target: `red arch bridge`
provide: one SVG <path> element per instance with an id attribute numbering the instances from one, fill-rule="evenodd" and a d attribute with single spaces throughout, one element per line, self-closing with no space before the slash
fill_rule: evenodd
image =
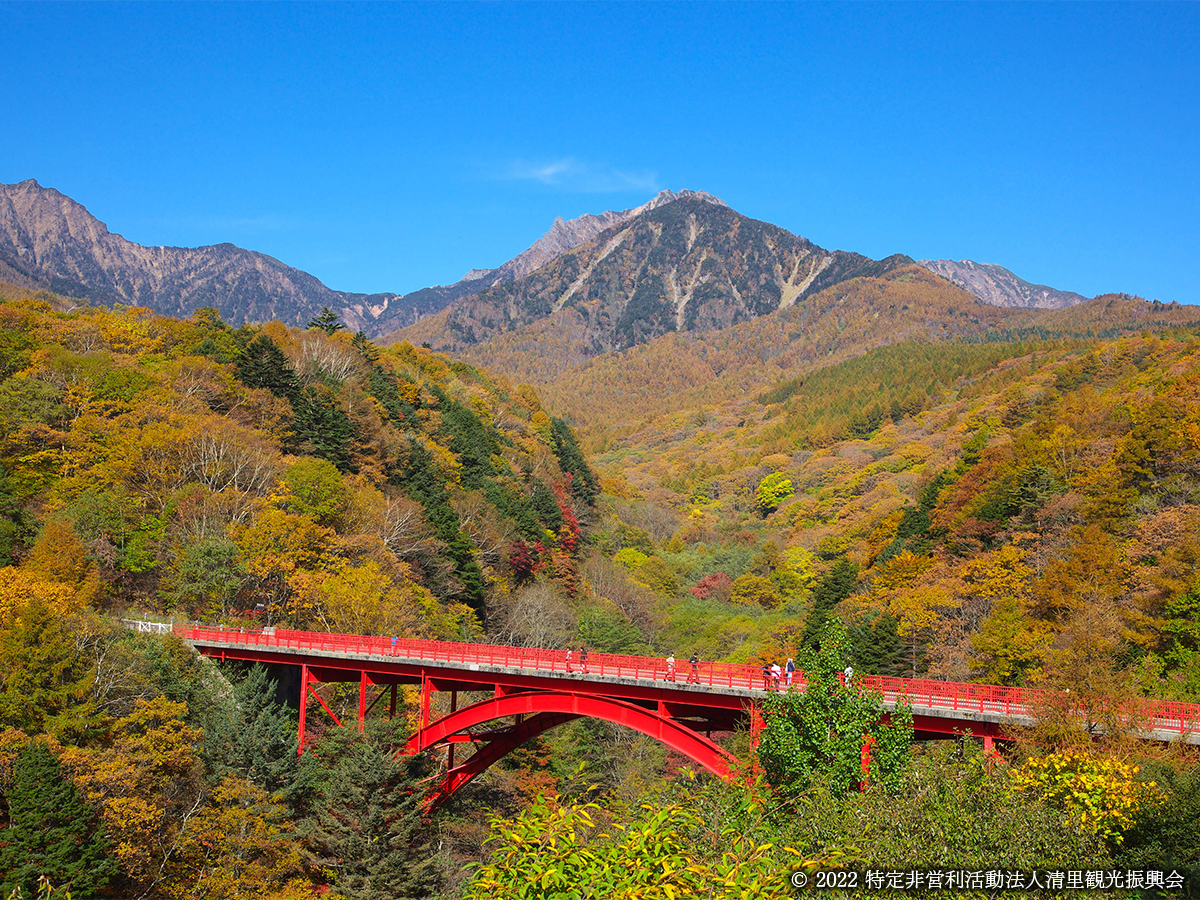
<path id="1" fill-rule="evenodd" d="M 467 643 L 265 629 L 242 630 L 129 621 L 138 630 L 171 631 L 209 658 L 299 667 L 300 675 L 299 738 L 304 747 L 308 716 L 322 709 L 339 725 L 343 724 L 315 688 L 323 682 L 358 683 L 358 726 L 384 699 L 394 716 L 397 685 L 420 686 L 420 726 L 407 742 L 406 753 L 447 747 L 447 767 L 434 793 L 435 806 L 512 750 L 549 729 L 580 717 L 593 717 L 626 726 L 654 738 L 720 777 L 732 777 L 738 761 L 709 734 L 749 726 L 753 741 L 762 723 L 759 709 L 768 692 L 759 666 L 702 662 L 695 668 L 681 659 L 671 672 L 665 659 L 598 653 L 589 654 L 585 666 L 562 651 Z M 980 737 L 988 748 L 1014 726 L 1029 725 L 1047 693 L 1030 689 L 896 677 L 854 676 L 854 682 L 881 695 L 886 709 L 905 698 L 912 706 L 916 739 L 930 739 L 968 734 Z M 1144 739 L 1200 744 L 1200 705 L 1147 699 L 1126 712 Z M 431 700 L 433 692 L 449 693 L 449 713 L 434 717 Z M 476 750 L 467 760 L 456 765 L 453 750 L 458 743 L 472 743 Z M 458 693 L 485 692 L 485 698 L 460 707 Z M 797 671 L 796 688 L 804 689 L 803 674 Z"/>

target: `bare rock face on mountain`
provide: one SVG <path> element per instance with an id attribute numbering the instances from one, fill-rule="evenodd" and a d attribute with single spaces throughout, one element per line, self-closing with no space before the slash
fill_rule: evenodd
<path id="1" fill-rule="evenodd" d="M 560 255 L 524 277 L 459 300 L 447 310 L 389 338 L 428 342 L 436 348 L 456 351 L 570 310 L 584 322 L 580 339 L 588 356 L 639 344 L 671 331 L 719 329 L 790 305 L 833 284 L 855 276 L 879 275 L 912 260 L 899 256 L 878 262 L 854 253 L 825 250 L 781 228 L 745 217 L 706 195 L 693 194 L 642 208 L 629 218 L 598 233 L 592 240 Z"/>
<path id="2" fill-rule="evenodd" d="M 692 199 L 723 206 L 725 202 L 705 192 L 688 190 L 676 192 L 665 190 L 641 206 L 621 211 L 608 211 L 598 214 L 585 214 L 570 220 L 556 218 L 550 230 L 519 255 L 494 269 L 472 269 L 456 284 L 424 288 L 406 295 L 405 300 L 423 309 L 439 310 L 465 297 L 483 292 L 496 285 L 522 278 L 559 256 L 593 239 L 606 229 L 630 220 L 640 214 L 680 199 Z"/>
<path id="3" fill-rule="evenodd" d="M 166 315 L 187 316 L 200 307 L 215 307 L 229 323 L 258 322 L 276 319 L 292 325 L 303 325 L 327 306 L 336 311 L 350 328 L 373 329 L 382 318 L 393 327 L 419 318 L 419 310 L 406 310 L 397 294 L 358 294 L 333 291 L 312 276 L 266 255 L 227 244 L 195 248 L 145 247 L 112 233 L 81 205 L 57 191 L 28 180 L 15 185 L 0 185 L 0 265 L 33 284 L 102 305 L 123 304 L 146 306 Z"/>
<path id="4" fill-rule="evenodd" d="M 1085 302 L 1086 298 L 1081 295 L 1027 282 L 1001 266 L 964 260 L 960 262 L 951 260 L 921 260 L 918 264 L 965 289 L 984 302 L 998 306 L 1040 309 L 1059 309 Z"/>
<path id="5" fill-rule="evenodd" d="M 678 192 L 663 190 L 644 205 L 622 211 L 607 211 L 598 215 L 586 214 L 568 221 L 558 217 L 549 231 L 524 252 L 491 272 L 499 274 L 497 281 L 508 281 L 522 278 L 558 256 L 595 238 L 610 227 L 628 221 L 641 214 L 681 199 L 693 200 L 726 206 L 722 200 L 702 191 L 685 190 Z"/>
<path id="6" fill-rule="evenodd" d="M 523 277 L 564 252 L 574 249 L 611 227 L 682 198 L 724 206 L 721 200 L 699 191 L 662 192 L 639 208 L 585 215 L 569 221 L 558 218 L 548 232 L 526 251 L 496 269 L 474 269 L 456 284 L 421 289 L 407 295 L 346 293 L 328 288 L 315 277 L 264 254 L 225 244 L 195 248 L 141 246 L 113 233 L 80 204 L 57 191 L 28 180 L 15 185 L 0 185 L 0 279 L 26 288 L 48 290 L 103 305 L 124 304 L 148 307 L 167 315 L 186 316 L 201 307 L 214 307 L 231 325 L 277 319 L 291 325 L 304 325 L 328 305 L 348 327 L 376 336 L 407 326 L 459 299 Z"/>
<path id="7" fill-rule="evenodd" d="M 377 337 L 408 327 L 403 336 L 451 350 L 479 343 L 495 333 L 514 330 L 568 309 L 580 316 L 588 355 L 631 346 L 670 331 L 718 329 L 787 306 L 841 280 L 859 275 L 879 275 L 908 260 L 907 256 L 876 262 L 854 253 L 828 252 L 785 230 L 741 216 L 717 198 L 702 191 L 662 192 L 640 207 L 555 220 L 549 231 L 524 252 L 495 269 L 474 269 L 456 284 L 421 289 L 407 295 L 347 293 L 330 289 L 314 277 L 266 255 L 227 244 L 194 248 L 141 246 L 115 234 L 73 199 L 30 180 L 0 187 L 0 279 L 30 289 L 45 289 L 98 304 L 146 306 L 168 315 L 187 316 L 200 307 L 214 307 L 231 325 L 275 319 L 302 327 L 327 306 L 350 328 Z M 941 260 L 920 263 L 993 305 L 1056 309 L 1083 301 L 1081 296 L 1028 283 L 999 266 Z"/>

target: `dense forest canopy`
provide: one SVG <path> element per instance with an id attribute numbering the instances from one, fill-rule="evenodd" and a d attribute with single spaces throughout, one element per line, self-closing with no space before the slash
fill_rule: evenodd
<path id="1" fill-rule="evenodd" d="M 1200 338 L 1186 327 L 1108 336 L 1019 331 L 968 341 L 908 340 L 740 377 L 732 350 L 722 369 L 747 390 L 646 406 L 637 422 L 582 444 L 569 424 L 612 401 L 557 392 L 551 408 L 534 388 L 409 344 L 381 348 L 324 314 L 304 328 L 226 326 L 211 309 L 180 321 L 138 309 L 76 309 L 45 296 L 0 302 L 0 888 L 30 897 L 43 874 L 78 897 L 465 897 L 528 896 L 757 896 L 784 891 L 796 867 L 934 866 L 1196 868 L 1200 783 L 1192 750 L 1139 743 L 1117 717 L 1121 703 L 1139 696 L 1200 701 Z M 742 732 L 717 737 L 747 763 L 746 779 L 714 783 L 650 738 L 586 718 L 558 728 L 510 755 L 430 821 L 420 814 L 421 785 L 441 759 L 396 756 L 418 712 L 411 695 L 396 718 L 359 732 L 316 723 L 312 748 L 297 756 L 295 717 L 263 670 L 214 667 L 175 639 L 132 633 L 117 622 L 127 616 L 629 652 L 759 663 L 794 657 L 811 671 L 904 674 L 1068 690 L 1088 708 L 1088 724 L 1050 708 L 997 758 L 966 742 L 910 747 L 901 722 L 883 723 L 871 697 L 834 686 L 817 696 L 784 695 L 769 705 L 761 753 Z M 868 731 L 889 760 L 866 791 L 843 765 Z M 341 686 L 323 685 L 321 697 L 340 713 L 358 699 Z M 909 288 L 879 286 L 881 304 Z"/>

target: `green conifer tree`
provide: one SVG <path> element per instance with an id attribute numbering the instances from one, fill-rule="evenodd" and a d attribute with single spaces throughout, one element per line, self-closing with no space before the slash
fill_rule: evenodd
<path id="1" fill-rule="evenodd" d="M 81 739 L 100 723 L 92 691 L 96 670 L 76 649 L 74 637 L 64 626 L 63 620 L 35 598 L 21 608 L 14 622 L 0 633 L 0 726 L 11 726 L 29 733 L 47 732 L 65 740 Z"/>
<path id="2" fill-rule="evenodd" d="M 898 633 L 898 624 L 892 616 L 885 612 L 870 617 L 865 617 L 853 625 L 849 630 L 854 649 L 853 664 L 855 670 L 864 674 L 894 676 L 903 673 L 903 644 Z"/>
<path id="3" fill-rule="evenodd" d="M 268 676 L 265 667 L 256 664 L 235 684 L 232 696 L 223 696 L 213 706 L 204 722 L 204 758 L 218 775 L 235 774 L 272 793 L 285 789 L 295 780 L 298 766 L 296 727 L 287 710 L 275 701 L 276 685 Z"/>
<path id="4" fill-rule="evenodd" d="M 307 323 L 306 328 L 311 329 L 319 329 L 331 335 L 337 331 L 345 328 L 338 315 L 327 306 L 323 306 L 320 313 Z"/>
<path id="5" fill-rule="evenodd" d="M 532 505 L 540 521 L 545 528 L 551 531 L 556 531 L 562 526 L 562 512 L 551 490 L 543 483 L 539 481 L 535 483 L 531 498 Z"/>
<path id="6" fill-rule="evenodd" d="M 249 387 L 265 388 L 275 395 L 290 400 L 295 405 L 300 398 L 301 386 L 284 353 L 272 339 L 265 335 L 259 335 L 248 344 L 236 363 L 238 378 Z"/>
<path id="7" fill-rule="evenodd" d="M 570 428 L 562 419 L 551 418 L 554 451 L 563 470 L 571 474 L 570 490 L 574 496 L 590 505 L 594 505 L 596 497 L 600 494 L 599 482 L 591 468 L 587 464 Z"/>
<path id="8" fill-rule="evenodd" d="M 36 896 L 38 877 L 44 875 L 57 887 L 64 888 L 79 897 L 94 897 L 117 872 L 116 862 L 110 855 L 110 842 L 96 816 L 81 800 L 73 784 L 64 777 L 59 762 L 42 743 L 34 741 L 22 748 L 14 766 L 13 784 L 7 795 L 10 825 L 0 832 L 0 896 L 18 889 L 28 897 Z"/>
<path id="9" fill-rule="evenodd" d="M 356 332 L 352 340 L 352 346 L 359 351 L 368 362 L 374 364 L 378 361 L 380 354 L 378 349 L 367 337 L 364 332 L 360 331 Z"/>
<path id="10" fill-rule="evenodd" d="M 358 436 L 354 425 L 339 404 L 336 396 L 326 386 L 310 386 L 304 388 L 293 401 L 294 416 L 290 446 L 302 452 L 332 462 L 342 472 L 355 472 L 350 449 Z"/>
<path id="11" fill-rule="evenodd" d="M 855 586 L 859 567 L 845 557 L 840 557 L 812 591 L 812 608 L 809 614 L 801 642 L 803 646 L 811 648 L 815 646 L 819 636 L 826 627 L 832 610 L 838 603 L 850 596 Z"/>
<path id="12" fill-rule="evenodd" d="M 351 900 L 400 900 L 429 897 L 437 883 L 437 870 L 421 823 L 420 757 L 397 757 L 380 740 L 340 728 L 326 737 L 326 746 L 306 755 L 306 764 L 324 773 L 312 802 L 312 816 L 305 827 L 320 865 L 336 873 L 336 889 Z"/>

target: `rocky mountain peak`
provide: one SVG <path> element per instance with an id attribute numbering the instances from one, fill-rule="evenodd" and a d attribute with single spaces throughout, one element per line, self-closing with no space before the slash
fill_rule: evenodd
<path id="1" fill-rule="evenodd" d="M 676 192 L 664 189 L 648 202 L 633 210 L 627 210 L 631 217 L 645 211 L 655 209 L 663 205 L 679 200 L 700 200 L 722 206 L 729 206 L 724 201 L 704 191 L 698 191 L 687 189 Z"/>
<path id="2" fill-rule="evenodd" d="M 569 220 L 557 215 L 548 231 L 523 252 L 495 269 L 472 268 L 455 284 L 423 288 L 405 296 L 404 301 L 414 310 L 412 322 L 438 311 L 459 300 L 482 292 L 499 285 L 521 279 L 562 255 L 587 243 L 609 228 L 629 221 L 642 214 L 681 200 L 697 200 L 728 208 L 724 201 L 706 192 L 685 189 L 678 192 L 663 190 L 645 203 L 637 207 L 618 211 L 609 210 L 598 214 L 585 214 Z"/>
<path id="3" fill-rule="evenodd" d="M 86 208 L 71 198 L 52 188 L 43 187 L 34 179 L 28 179 L 13 185 L 0 185 L 0 242 L 14 242 L 25 245 L 21 254 L 29 260 L 41 259 L 54 243 L 102 240 L 111 236 L 107 226 L 90 214 Z"/>
<path id="4" fill-rule="evenodd" d="M 227 243 L 208 247 L 186 248 L 139 245 L 111 232 L 80 203 L 30 178 L 14 185 L 0 185 L 0 271 L 7 279 L 107 306 L 118 303 L 149 307 L 161 313 L 183 317 L 204 306 L 215 307 L 230 324 L 275 319 L 301 326 L 326 306 L 337 311 L 349 327 L 367 328 L 399 298 L 395 294 L 365 295 L 332 291 L 311 275 L 292 268 L 271 257 Z"/>
<path id="5" fill-rule="evenodd" d="M 612 226 L 626 222 L 643 213 L 682 199 L 696 199 L 726 207 L 723 201 L 706 192 L 686 189 L 678 192 L 663 190 L 646 203 L 634 208 L 618 211 L 609 210 L 598 214 L 584 214 L 569 221 L 557 216 L 548 231 L 524 252 L 498 268 L 489 271 L 495 275 L 491 283 L 516 280 L 529 274 L 556 257 L 589 241 Z"/>
<path id="6" fill-rule="evenodd" d="M 954 260 L 920 260 L 917 264 L 958 285 L 988 304 L 1007 307 L 1047 309 L 1058 309 L 1084 302 L 1087 298 L 1079 294 L 1025 281 L 1010 271 L 996 264 L 980 263 L 970 260 L 955 261 Z"/>
<path id="7" fill-rule="evenodd" d="M 577 353 L 587 357 L 644 343 L 670 331 L 713 331 L 791 306 L 828 286 L 855 277 L 875 277 L 912 261 L 899 256 L 877 261 L 852 253 L 825 250 L 783 229 L 741 215 L 710 194 L 691 192 L 664 192 L 636 209 L 585 216 L 567 222 L 560 219 L 530 251 L 554 252 L 552 258 L 524 276 L 496 281 L 486 290 L 457 298 L 444 313 L 388 337 L 429 343 L 455 352 L 490 339 L 494 334 L 539 327 L 552 320 L 572 333 Z"/>

